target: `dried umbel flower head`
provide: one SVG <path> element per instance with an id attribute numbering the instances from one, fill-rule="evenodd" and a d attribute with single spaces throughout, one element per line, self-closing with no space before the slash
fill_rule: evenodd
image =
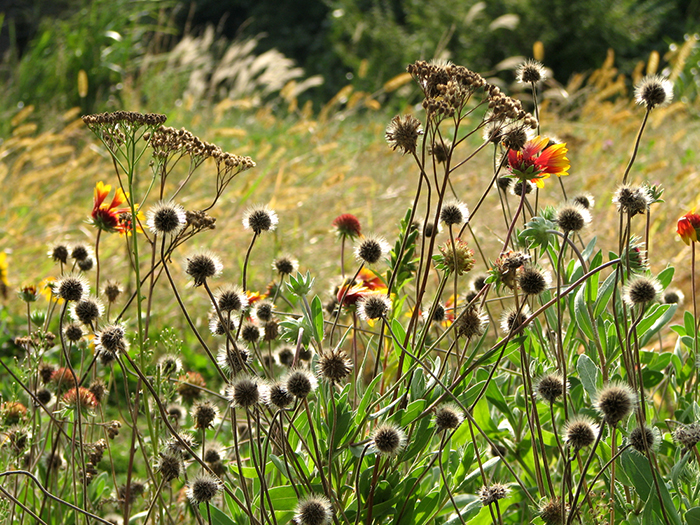
<path id="1" fill-rule="evenodd" d="M 233 407 L 238 407 L 243 408 L 250 407 L 260 402 L 264 401 L 259 378 L 253 377 L 239 377 L 232 384 L 227 387 L 227 396 Z"/>
<path id="2" fill-rule="evenodd" d="M 637 401 L 637 396 L 629 386 L 623 383 L 610 383 L 595 394 L 594 407 L 601 415 L 604 419 L 606 423 L 612 426 L 616 425 L 631 413 Z"/>
<path id="3" fill-rule="evenodd" d="M 164 235 L 177 235 L 187 224 L 187 219 L 185 210 L 181 205 L 165 201 L 161 201 L 148 210 L 146 215 L 147 219 L 147 225 L 153 234 Z"/>
<path id="4" fill-rule="evenodd" d="M 72 274 L 64 277 L 57 282 L 54 287 L 54 292 L 62 299 L 69 302 L 76 302 L 80 301 L 89 294 L 90 287 L 86 279 L 79 275 Z"/>
<path id="5" fill-rule="evenodd" d="M 474 252 L 468 246 L 467 242 L 457 238 L 453 241 L 448 241 L 439 246 L 440 255 L 434 257 L 436 265 L 439 269 L 445 270 L 453 274 L 462 275 L 468 272 L 473 268 L 475 263 Z"/>
<path id="6" fill-rule="evenodd" d="M 166 483 L 180 477 L 184 471 L 184 467 L 181 456 L 182 455 L 170 452 L 166 452 L 161 454 L 157 465 L 156 470 L 161 473 L 164 482 Z"/>
<path id="7" fill-rule="evenodd" d="M 635 87 L 635 100 L 638 104 L 646 106 L 648 110 L 669 105 L 673 99 L 673 83 L 668 79 L 660 75 L 647 75 Z"/>
<path id="8" fill-rule="evenodd" d="M 219 416 L 219 409 L 209 401 L 202 401 L 194 404 L 192 408 L 192 416 L 194 423 L 194 429 L 207 429 L 213 427 Z"/>
<path id="9" fill-rule="evenodd" d="M 385 132 L 385 137 L 392 150 L 400 150 L 402 154 L 413 153 L 416 151 L 418 137 L 423 134 L 421 122 L 412 115 L 406 115 L 402 117 L 397 115 L 393 117 Z"/>
<path id="10" fill-rule="evenodd" d="M 54 261 L 62 264 L 66 264 L 69 256 L 69 250 L 67 244 L 60 243 L 51 247 L 48 252 L 48 256 L 54 260 Z"/>
<path id="11" fill-rule="evenodd" d="M 563 232 L 578 232 L 584 228 L 591 220 L 590 212 L 585 208 L 577 204 L 570 204 L 564 206 L 558 210 L 555 220 Z"/>
<path id="12" fill-rule="evenodd" d="M 467 207 L 464 203 L 458 202 L 445 204 L 441 210 L 440 219 L 447 226 L 458 226 L 468 221 L 469 217 L 469 212 Z"/>
<path id="13" fill-rule="evenodd" d="M 96 351 L 100 353 L 109 353 L 115 355 L 127 351 L 129 344 L 125 336 L 125 330 L 123 325 L 119 324 L 113 324 L 103 327 L 96 335 L 94 341 Z"/>
<path id="14" fill-rule="evenodd" d="M 301 399 L 305 398 L 317 388 L 318 384 L 316 377 L 309 371 L 302 369 L 291 370 L 284 380 L 287 391 L 296 398 Z"/>
<path id="15" fill-rule="evenodd" d="M 339 383 L 345 380 L 352 370 L 352 363 L 343 351 L 337 349 L 325 354 L 320 357 L 317 366 L 317 372 L 320 377 L 333 384 Z"/>
<path id="16" fill-rule="evenodd" d="M 381 455 L 386 456 L 394 456 L 401 452 L 405 446 L 407 438 L 405 432 L 396 426 L 389 424 L 383 424 L 375 429 L 371 436 L 371 444 L 372 450 Z"/>
<path id="17" fill-rule="evenodd" d="M 655 300 L 660 294 L 662 290 L 661 284 L 654 278 L 643 276 L 637 276 L 630 280 L 623 289 L 623 300 L 631 307 L 644 305 Z"/>
<path id="18" fill-rule="evenodd" d="M 537 381 L 535 388 L 537 395 L 547 402 L 551 404 L 564 394 L 566 389 L 566 384 L 561 376 L 554 374 L 546 374 Z"/>
<path id="19" fill-rule="evenodd" d="M 123 291 L 119 283 L 109 280 L 104 287 L 103 292 L 107 299 L 110 304 L 112 304 L 116 301 Z"/>
<path id="20" fill-rule="evenodd" d="M 71 316 L 75 319 L 86 325 L 92 325 L 97 319 L 103 315 L 104 311 L 104 306 L 97 298 L 88 297 L 72 304 L 71 309 Z"/>
<path id="21" fill-rule="evenodd" d="M 181 359 L 177 356 L 173 354 L 165 354 L 159 359 L 158 364 L 162 375 L 166 377 L 179 373 L 182 368 L 182 363 Z"/>
<path id="22" fill-rule="evenodd" d="M 488 486 L 483 486 L 477 493 L 481 501 L 483 506 L 487 506 L 507 497 L 511 490 L 505 485 L 499 483 L 495 483 Z"/>
<path id="23" fill-rule="evenodd" d="M 290 275 L 294 273 L 298 270 L 298 261 L 290 256 L 283 256 L 276 259 L 275 260 L 272 265 L 273 270 L 278 272 L 282 276 L 286 275 Z"/>
<path id="24" fill-rule="evenodd" d="M 581 206 L 587 210 L 590 210 L 594 206 L 595 202 L 593 195 L 586 193 L 582 194 L 572 197 L 572 202 Z"/>
<path id="25" fill-rule="evenodd" d="M 299 501 L 295 511 L 294 522 L 299 525 L 329 525 L 332 521 L 332 507 L 330 501 L 322 495 L 311 495 Z"/>
<path id="26" fill-rule="evenodd" d="M 629 435 L 629 443 L 636 451 L 644 455 L 647 455 L 649 451 L 655 449 L 657 444 L 654 432 L 650 427 L 645 426 L 643 427 L 637 427 L 632 430 Z"/>
<path id="27" fill-rule="evenodd" d="M 360 318 L 364 320 L 370 320 L 379 319 L 387 315 L 391 308 L 391 299 L 382 293 L 371 293 L 363 296 L 357 303 L 357 311 Z"/>
<path id="28" fill-rule="evenodd" d="M 294 400 L 294 396 L 291 395 L 286 388 L 285 384 L 278 382 L 270 386 L 268 403 L 278 408 L 283 409 L 292 404 Z"/>
<path id="29" fill-rule="evenodd" d="M 455 322 L 455 329 L 458 336 L 469 339 L 483 335 L 486 329 L 488 322 L 488 317 L 478 306 L 473 306 L 468 308 L 459 316 Z"/>
<path id="30" fill-rule="evenodd" d="M 564 428 L 564 440 L 572 449 L 577 450 L 590 446 L 594 443 L 599 430 L 598 425 L 590 418 L 583 416 L 578 416 L 567 422 Z"/>
<path id="31" fill-rule="evenodd" d="M 676 289 L 669 289 L 664 292 L 662 299 L 663 304 L 678 304 L 680 307 L 684 302 L 684 294 L 680 290 Z"/>
<path id="32" fill-rule="evenodd" d="M 438 431 L 449 430 L 454 430 L 460 426 L 464 419 L 464 413 L 456 405 L 446 404 L 436 409 L 435 414 L 435 423 Z"/>
<path id="33" fill-rule="evenodd" d="M 201 286 L 208 279 L 214 278 L 220 274 L 223 268 L 222 264 L 218 257 L 206 252 L 202 252 L 194 255 L 187 259 L 186 264 L 186 273 L 192 277 L 194 286 Z"/>
<path id="34" fill-rule="evenodd" d="M 66 338 L 69 342 L 75 343 L 81 340 L 85 334 L 82 327 L 76 323 L 68 323 L 64 328 L 64 334 Z"/>
<path id="35" fill-rule="evenodd" d="M 383 257 L 387 255 L 391 249 L 388 243 L 384 239 L 377 237 L 366 237 L 357 246 L 355 250 L 355 254 L 358 260 L 365 262 L 366 264 L 373 265 L 380 261 Z"/>
<path id="36" fill-rule="evenodd" d="M 189 500 L 196 506 L 202 503 L 208 503 L 214 498 L 223 487 L 222 482 L 217 478 L 205 473 L 203 473 L 194 478 L 190 483 L 186 491 L 186 494 Z"/>
<path id="37" fill-rule="evenodd" d="M 271 231 L 275 229 L 279 220 L 277 214 L 266 206 L 257 206 L 247 210 L 244 215 L 243 222 L 244 229 L 250 229 L 257 235 L 267 231 Z"/>
<path id="38" fill-rule="evenodd" d="M 530 84 L 536 84 L 545 81 L 547 78 L 547 73 L 543 64 L 536 60 L 532 59 L 529 59 L 517 67 L 516 74 L 516 78 L 519 83 Z"/>
<path id="39" fill-rule="evenodd" d="M 550 280 L 548 274 L 532 266 L 526 266 L 519 271 L 517 281 L 520 288 L 525 295 L 538 295 L 544 292 L 550 284 Z"/>
<path id="40" fill-rule="evenodd" d="M 353 214 L 341 214 L 333 220 L 332 224 L 338 236 L 342 238 L 347 237 L 353 239 L 359 237 L 361 234 L 361 223 Z"/>
<path id="41" fill-rule="evenodd" d="M 636 215 L 645 213 L 649 208 L 654 199 L 646 186 L 638 186 L 622 185 L 617 190 L 613 198 L 613 203 L 616 204 L 618 211 L 622 213 L 627 213 L 631 217 Z"/>

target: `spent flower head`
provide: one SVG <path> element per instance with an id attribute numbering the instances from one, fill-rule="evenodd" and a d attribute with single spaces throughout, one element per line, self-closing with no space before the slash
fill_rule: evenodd
<path id="1" fill-rule="evenodd" d="M 355 254 L 358 260 L 365 262 L 366 264 L 373 265 L 378 262 L 390 252 L 390 245 L 383 239 L 379 237 L 367 237 L 359 242 L 355 249 Z"/>
<path id="2" fill-rule="evenodd" d="M 646 106 L 648 110 L 669 105 L 673 99 L 673 83 L 667 78 L 660 75 L 646 75 L 635 87 L 635 100 L 637 104 Z"/>
<path id="3" fill-rule="evenodd" d="M 594 401 L 594 407 L 604 419 L 606 423 L 612 426 L 616 425 L 630 414 L 637 402 L 637 397 L 633 390 L 626 384 L 618 382 L 606 385 L 596 393 Z"/>
<path id="4" fill-rule="evenodd" d="M 382 424 L 374 430 L 371 436 L 371 449 L 378 454 L 385 456 L 395 456 L 401 452 L 405 446 L 407 438 L 405 432 L 397 426 L 390 424 Z"/>
<path id="5" fill-rule="evenodd" d="M 622 293 L 623 299 L 628 306 L 633 307 L 647 304 L 655 300 L 659 296 L 662 291 L 662 287 L 658 280 L 654 278 L 645 276 L 636 276 L 629 281 L 624 287 Z"/>
<path id="6" fill-rule="evenodd" d="M 187 224 L 187 219 L 185 210 L 181 205 L 166 201 L 161 201 L 149 209 L 146 215 L 147 220 L 146 223 L 152 233 L 162 235 L 177 235 Z"/>
<path id="7" fill-rule="evenodd" d="M 294 518 L 294 522 L 299 525 L 329 525 L 332 521 L 332 507 L 330 501 L 322 495 L 311 495 L 300 500 L 295 510 Z"/>
<path id="8" fill-rule="evenodd" d="M 332 225 L 335 230 L 337 235 L 341 238 L 347 237 L 353 239 L 361 236 L 361 224 L 357 217 L 351 214 L 347 213 L 338 216 L 333 220 Z"/>
<path id="9" fill-rule="evenodd" d="M 66 301 L 72 302 L 76 302 L 80 301 L 90 293 L 90 286 L 85 278 L 79 275 L 72 274 L 62 277 L 54 286 L 54 293 L 60 298 Z"/>
<path id="10" fill-rule="evenodd" d="M 251 208 L 250 208 L 245 212 L 243 220 L 243 225 L 245 229 L 250 229 L 257 235 L 267 231 L 273 231 L 276 227 L 279 221 L 277 214 L 272 210 L 266 206 L 256 206 Z"/>
<path id="11" fill-rule="evenodd" d="M 599 431 L 599 427 L 592 419 L 585 416 L 577 416 L 567 422 L 564 427 L 564 442 L 575 450 L 579 450 L 586 447 L 590 446 L 594 443 Z"/>
<path id="12" fill-rule="evenodd" d="M 412 115 L 406 115 L 402 117 L 397 115 L 393 117 L 385 132 L 385 137 L 390 147 L 394 150 L 400 150 L 402 154 L 413 153 L 416 151 L 418 137 L 423 134 L 421 122 Z"/>
<path id="13" fill-rule="evenodd" d="M 221 273 L 223 266 L 219 258 L 212 254 L 207 252 L 202 252 L 192 255 L 186 262 L 186 273 L 192 277 L 194 286 L 201 286 L 207 280 L 216 277 Z"/>
<path id="14" fill-rule="evenodd" d="M 203 473 L 192 479 L 186 491 L 186 494 L 189 500 L 196 506 L 202 503 L 208 503 L 217 495 L 219 491 L 223 489 L 223 484 L 219 479 L 207 473 Z"/>
<path id="15" fill-rule="evenodd" d="M 547 78 L 547 73 L 543 63 L 533 59 L 528 59 L 527 61 L 521 64 L 518 67 L 516 71 L 516 78 L 519 83 L 530 84 L 536 84 L 545 81 Z"/>

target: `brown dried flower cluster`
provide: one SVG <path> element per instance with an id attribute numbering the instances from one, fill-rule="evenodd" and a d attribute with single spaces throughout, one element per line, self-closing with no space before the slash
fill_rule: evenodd
<path id="1" fill-rule="evenodd" d="M 120 123 L 154 126 L 160 125 L 167 120 L 167 116 L 162 114 L 150 113 L 143 114 L 138 112 L 126 111 L 114 111 L 116 112 L 86 115 L 81 118 L 90 129 L 96 126 L 103 125 L 112 125 Z"/>

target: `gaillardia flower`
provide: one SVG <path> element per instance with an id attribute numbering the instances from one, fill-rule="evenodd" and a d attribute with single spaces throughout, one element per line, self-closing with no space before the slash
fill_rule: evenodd
<path id="1" fill-rule="evenodd" d="M 130 212 L 130 208 L 120 208 L 127 200 L 127 196 L 121 188 L 117 188 L 112 201 L 108 203 L 105 201 L 112 189 L 112 185 L 107 185 L 100 181 L 97 184 L 94 191 L 94 199 L 90 222 L 99 229 L 110 233 L 115 232 L 125 233 L 127 231 L 124 224 L 120 220 L 120 215 L 126 212 Z"/>
<path id="2" fill-rule="evenodd" d="M 531 181 L 539 187 L 544 187 L 544 179 L 549 178 L 552 173 L 561 176 L 567 175 L 570 165 L 566 154 L 568 150 L 565 144 L 553 144 L 549 138 L 538 136 L 526 142 L 521 151 L 510 149 L 507 154 L 508 162 L 508 167 L 513 176 L 521 181 Z"/>
<path id="3" fill-rule="evenodd" d="M 683 241 L 689 246 L 691 242 L 697 242 L 698 240 L 700 229 L 700 215 L 694 213 L 695 208 L 678 220 L 677 232 Z"/>

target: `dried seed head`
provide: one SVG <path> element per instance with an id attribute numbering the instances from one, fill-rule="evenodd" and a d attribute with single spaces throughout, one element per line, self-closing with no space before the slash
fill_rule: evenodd
<path id="1" fill-rule="evenodd" d="M 332 519 L 332 507 L 330 501 L 323 496 L 317 495 L 313 495 L 300 500 L 295 510 L 294 522 L 300 525 L 327 525 L 331 523 Z"/>
<path id="2" fill-rule="evenodd" d="M 441 232 L 441 226 L 439 223 L 436 229 L 435 225 L 431 221 L 425 221 L 423 228 L 423 233 L 424 237 L 428 238 L 432 238 L 435 234 Z"/>
<path id="3" fill-rule="evenodd" d="M 606 423 L 612 426 L 616 425 L 631 413 L 637 401 L 637 397 L 630 387 L 623 383 L 611 383 L 596 393 L 594 406 L 604 419 Z"/>
<path id="4" fill-rule="evenodd" d="M 445 163 L 449 157 L 450 153 L 452 149 L 452 142 L 448 140 L 444 140 L 436 139 L 436 141 L 430 146 L 429 150 L 429 154 L 432 155 L 437 163 Z"/>
<path id="5" fill-rule="evenodd" d="M 576 196 L 572 198 L 572 202 L 581 206 L 587 210 L 590 210 L 594 206 L 595 202 L 593 195 L 585 193 L 587 194 L 581 194 Z"/>
<path id="6" fill-rule="evenodd" d="M 161 474 L 165 483 L 169 482 L 180 477 L 184 470 L 181 456 L 178 454 L 170 453 L 166 452 L 166 453 L 161 454 L 157 465 L 157 469 Z"/>
<path id="7" fill-rule="evenodd" d="M 98 378 L 93 381 L 88 387 L 88 389 L 94 396 L 98 404 L 107 396 L 109 392 L 104 381 Z"/>
<path id="8" fill-rule="evenodd" d="M 241 330 L 241 338 L 246 342 L 250 344 L 254 344 L 258 342 L 261 336 L 260 329 L 255 324 L 249 323 L 245 323 Z"/>
<path id="9" fill-rule="evenodd" d="M 256 303 L 255 312 L 255 317 L 262 322 L 267 322 L 272 320 L 273 314 L 273 306 L 271 302 L 267 301 L 260 301 Z"/>
<path id="10" fill-rule="evenodd" d="M 51 391 L 45 388 L 42 388 L 35 393 L 37 400 L 45 406 L 49 405 L 53 398 L 53 395 Z"/>
<path id="11" fill-rule="evenodd" d="M 446 204 L 441 211 L 440 220 L 445 223 L 446 226 L 460 225 L 468 221 L 469 217 L 469 212 L 467 206 L 459 201 L 455 203 Z"/>
<path id="12" fill-rule="evenodd" d="M 639 186 L 635 187 L 627 185 L 622 185 L 617 190 L 613 198 L 613 203 L 616 205 L 619 212 L 626 213 L 631 217 L 636 215 L 645 213 L 649 208 L 653 201 L 653 197 L 646 186 Z"/>
<path id="13" fill-rule="evenodd" d="M 531 266 L 526 266 L 518 274 L 518 284 L 525 295 L 538 295 L 544 292 L 549 285 L 550 281 L 549 276 L 545 273 L 536 268 Z"/>
<path id="14" fill-rule="evenodd" d="M 501 329 L 505 334 L 517 328 L 525 322 L 529 316 L 529 309 L 525 305 L 520 312 L 514 309 L 505 311 L 501 320 Z"/>
<path id="15" fill-rule="evenodd" d="M 406 443 L 406 434 L 399 428 L 390 424 L 382 424 L 373 433 L 371 437 L 372 448 L 380 455 L 389 456 L 394 456 L 401 452 Z"/>
<path id="16" fill-rule="evenodd" d="M 161 370 L 162 375 L 166 377 L 179 373 L 182 368 L 182 363 L 181 359 L 177 356 L 172 354 L 164 354 L 159 360 L 158 364 Z"/>
<path id="17" fill-rule="evenodd" d="M 333 384 L 344 381 L 351 372 L 352 368 L 352 364 L 345 353 L 340 350 L 335 350 L 320 357 L 318 362 L 317 369 L 319 376 Z"/>
<path id="18" fill-rule="evenodd" d="M 655 434 L 651 428 L 645 426 L 643 427 L 637 427 L 632 430 L 629 435 L 629 442 L 636 451 L 644 455 L 647 455 L 649 451 L 655 449 L 656 441 Z"/>
<path id="19" fill-rule="evenodd" d="M 388 254 L 390 250 L 389 244 L 383 239 L 376 237 L 367 237 L 362 240 L 355 249 L 355 254 L 359 261 L 363 261 L 369 265 L 373 265 L 380 261 L 380 259 Z"/>
<path id="20" fill-rule="evenodd" d="M 223 487 L 223 485 L 219 479 L 205 473 L 203 473 L 193 479 L 187 489 L 186 494 L 189 500 L 196 506 L 202 503 L 210 502 L 218 493 Z"/>
<path id="21" fill-rule="evenodd" d="M 640 305 L 644 305 L 655 300 L 662 291 L 661 285 L 656 279 L 643 276 L 638 276 L 629 281 L 623 289 L 623 300 L 631 307 Z"/>
<path id="22" fill-rule="evenodd" d="M 522 195 L 523 187 L 525 190 L 525 194 L 528 195 L 534 190 L 535 186 L 533 183 L 527 180 L 521 181 L 520 180 L 516 181 L 514 180 L 512 184 L 510 185 L 509 190 L 512 195 L 519 197 L 523 196 Z"/>
<path id="23" fill-rule="evenodd" d="M 548 500 L 539 507 L 539 516 L 546 525 L 563 525 L 565 518 L 562 514 L 562 501 L 558 498 L 554 498 L 549 500 Z M 565 506 L 565 512 L 568 512 L 568 505 Z"/>
<path id="24" fill-rule="evenodd" d="M 41 362 L 38 368 L 38 373 L 41 380 L 43 384 L 49 383 L 52 379 L 53 375 L 56 370 L 54 366 L 45 362 Z"/>
<path id="25" fill-rule="evenodd" d="M 243 217 L 243 225 L 245 229 L 251 229 L 254 233 L 258 235 L 266 231 L 271 231 L 275 229 L 279 220 L 277 214 L 266 206 L 260 206 L 248 209 Z"/>
<path id="26" fill-rule="evenodd" d="M 425 309 L 422 313 L 422 317 L 425 322 L 443 322 L 446 317 L 446 311 L 444 305 L 437 303 Z M 430 315 L 432 310 L 432 316 Z"/>
<path id="27" fill-rule="evenodd" d="M 62 264 L 66 264 L 68 259 L 69 253 L 68 247 L 64 244 L 57 244 L 50 248 L 48 254 L 54 261 Z"/>
<path id="28" fill-rule="evenodd" d="M 564 440 L 572 449 L 577 450 L 590 446 L 594 443 L 599 430 L 598 426 L 590 418 L 583 416 L 579 416 L 567 422 L 564 428 Z"/>
<path id="29" fill-rule="evenodd" d="M 438 408 L 435 413 L 435 423 L 438 431 L 458 429 L 464 419 L 464 414 L 459 408 L 451 404 L 447 404 Z"/>
<path id="30" fill-rule="evenodd" d="M 563 207 L 559 210 L 556 217 L 556 221 L 563 232 L 577 232 L 583 229 L 591 220 L 591 216 L 587 209 L 577 204 L 571 204 Z"/>
<path id="31" fill-rule="evenodd" d="M 391 300 L 385 294 L 379 293 L 365 294 L 357 303 L 359 317 L 364 320 L 370 320 L 379 319 L 385 316 L 391 308 Z"/>
<path id="32" fill-rule="evenodd" d="M 261 397 L 262 395 L 258 378 L 248 377 L 242 377 L 235 380 L 227 389 L 227 396 L 233 407 L 250 407 L 262 401 Z"/>
<path id="33" fill-rule="evenodd" d="M 305 398 L 315 390 L 318 384 L 315 376 L 309 371 L 301 369 L 297 369 L 291 371 L 287 376 L 285 382 L 286 389 L 290 394 L 299 399 Z"/>
<path id="34" fill-rule="evenodd" d="M 484 486 L 478 491 L 478 495 L 481 500 L 483 506 L 489 505 L 507 497 L 511 490 L 505 485 L 499 483 L 495 483 L 489 486 Z"/>
<path id="35" fill-rule="evenodd" d="M 92 269 L 94 265 L 94 260 L 91 258 L 86 258 L 86 259 L 79 261 L 78 262 L 78 267 L 82 272 L 86 272 Z"/>
<path id="36" fill-rule="evenodd" d="M 121 352 L 126 352 L 128 348 L 129 344 L 125 336 L 125 330 L 122 324 L 114 324 L 103 327 L 100 332 L 96 334 L 94 341 L 97 352 L 107 352 L 115 355 Z"/>
<path id="37" fill-rule="evenodd" d="M 161 201 L 147 211 L 147 225 L 153 234 L 168 235 L 177 235 L 187 224 L 187 218 L 185 210 L 181 205 L 170 202 Z"/>
<path id="38" fill-rule="evenodd" d="M 71 308 L 71 316 L 75 319 L 86 325 L 90 325 L 103 315 L 104 311 L 104 307 L 102 303 L 95 298 L 88 297 L 73 304 Z"/>
<path id="39" fill-rule="evenodd" d="M 186 264 L 186 273 L 192 277 L 194 282 L 194 286 L 201 286 L 208 279 L 218 276 L 221 272 L 223 267 L 218 257 L 208 253 L 198 253 L 187 259 Z"/>
<path id="40" fill-rule="evenodd" d="M 277 321 L 273 319 L 273 320 L 266 322 L 263 327 L 263 341 L 267 342 L 274 341 L 279 335 L 279 325 Z"/>
<path id="41" fill-rule="evenodd" d="M 54 288 L 56 291 L 58 296 L 66 301 L 71 301 L 76 302 L 80 301 L 89 294 L 90 288 L 86 279 L 78 275 L 68 275 L 58 281 Z"/>
<path id="42" fill-rule="evenodd" d="M 185 416 L 186 412 L 185 408 L 181 405 L 177 404 L 170 404 L 166 409 L 167 414 L 169 420 L 175 424 L 175 426 L 179 426 Z"/>
<path id="43" fill-rule="evenodd" d="M 193 437 L 188 433 L 181 433 L 176 436 L 178 437 L 172 436 L 166 444 L 166 452 L 168 453 L 177 455 L 183 459 L 187 459 L 191 457 L 188 448 L 193 449 L 197 447 L 197 445 Z"/>
<path id="44" fill-rule="evenodd" d="M 526 84 L 536 84 L 544 81 L 548 78 L 544 65 L 535 59 L 529 59 L 519 66 L 516 71 L 516 78 L 518 82 Z"/>
<path id="45" fill-rule="evenodd" d="M 474 252 L 468 246 L 467 242 L 458 238 L 453 241 L 448 241 L 439 246 L 440 255 L 437 263 L 443 268 L 453 274 L 462 275 L 468 272 L 473 268 L 475 263 Z"/>
<path id="46" fill-rule="evenodd" d="M 77 261 L 82 261 L 90 258 L 92 253 L 90 249 L 86 245 L 82 244 L 77 244 L 72 246 L 71 253 L 71 257 Z"/>
<path id="47" fill-rule="evenodd" d="M 219 445 L 215 443 L 211 444 L 207 443 L 207 447 L 203 455 L 204 461 L 208 463 L 216 463 L 222 461 L 223 457 L 221 449 Z"/>
<path id="48" fill-rule="evenodd" d="M 513 180 L 511 177 L 505 176 L 501 176 L 496 179 L 496 185 L 501 191 L 506 192 L 510 187 Z"/>
<path id="49" fill-rule="evenodd" d="M 458 318 L 455 322 L 455 329 L 458 336 L 470 339 L 475 337 L 479 337 L 484 334 L 488 321 L 487 315 L 478 306 L 474 306 L 466 309 Z"/>
<path id="50" fill-rule="evenodd" d="M 289 256 L 278 257 L 273 263 L 272 266 L 273 270 L 277 271 L 282 276 L 286 275 L 290 275 L 296 272 L 299 264 L 297 260 Z"/>
<path id="51" fill-rule="evenodd" d="M 529 138 L 528 132 L 526 128 L 520 125 L 513 125 L 504 130 L 503 135 L 503 142 L 506 148 L 517 151 L 521 151 Z"/>
<path id="52" fill-rule="evenodd" d="M 197 372 L 191 371 L 179 376 L 176 388 L 177 393 L 182 397 L 183 401 L 190 403 L 194 401 L 200 397 L 202 393 L 202 390 L 206 385 L 205 381 L 201 374 Z"/>
<path id="53" fill-rule="evenodd" d="M 684 302 L 684 294 L 680 290 L 676 289 L 670 289 L 665 291 L 662 298 L 662 302 L 665 304 L 678 304 L 680 307 Z"/>
<path id="54" fill-rule="evenodd" d="M 104 288 L 103 292 L 107 299 L 110 304 L 115 302 L 121 294 L 122 290 L 118 282 L 109 280 L 106 284 Z"/>
<path id="55" fill-rule="evenodd" d="M 689 450 L 693 448 L 696 444 L 700 442 L 700 424 L 696 423 L 691 423 L 693 424 L 685 425 L 681 424 L 673 431 L 672 436 L 675 441 L 685 447 Z"/>
<path id="56" fill-rule="evenodd" d="M 560 397 L 565 393 L 565 383 L 561 376 L 553 374 L 548 374 L 541 377 L 536 384 L 536 394 L 547 402 L 551 404 L 555 402 Z"/>
<path id="57" fill-rule="evenodd" d="M 217 407 L 208 401 L 194 403 L 192 410 L 192 415 L 194 422 L 194 429 L 207 429 L 213 427 L 219 416 L 219 411 Z"/>
<path id="58" fill-rule="evenodd" d="M 660 75 L 647 75 L 635 87 L 635 99 L 637 104 L 644 105 L 650 110 L 656 107 L 662 107 L 670 104 L 673 99 L 673 83 L 668 79 Z"/>
<path id="59" fill-rule="evenodd" d="M 84 332 L 82 328 L 79 324 L 75 323 L 71 323 L 66 325 L 64 329 L 64 333 L 67 340 L 74 343 L 79 341 L 84 337 Z"/>
<path id="60" fill-rule="evenodd" d="M 280 409 L 286 408 L 294 401 L 294 397 L 287 391 L 286 386 L 282 383 L 275 383 L 270 387 L 268 403 Z"/>
<path id="61" fill-rule="evenodd" d="M 280 349 L 277 355 L 278 360 L 283 366 L 290 367 L 293 365 L 295 354 L 294 350 L 288 347 L 283 347 L 285 348 Z"/>
<path id="62" fill-rule="evenodd" d="M 385 132 L 385 137 L 392 150 L 399 150 L 404 154 L 416 152 L 418 138 L 423 132 L 420 121 L 411 115 L 406 115 L 402 117 L 397 115 L 393 117 Z"/>
<path id="63" fill-rule="evenodd" d="M 220 336 L 224 335 L 228 332 L 230 334 L 235 335 L 238 324 L 238 318 L 236 317 L 224 316 L 223 319 L 219 317 L 215 310 L 211 314 L 209 325 L 210 332 L 214 335 L 218 335 Z"/>

